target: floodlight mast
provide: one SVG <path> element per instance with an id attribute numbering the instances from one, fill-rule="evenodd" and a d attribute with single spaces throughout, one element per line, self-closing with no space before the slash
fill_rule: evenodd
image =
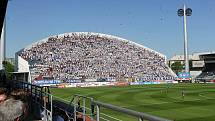
<path id="1" fill-rule="evenodd" d="M 3 61 L 5 61 L 6 51 L 6 19 L 4 19 L 3 27 L 2 28 L 2 32 L 0 38 L 0 70 L 4 70 L 5 69 L 3 65 Z"/>
<path id="2" fill-rule="evenodd" d="M 191 16 L 192 12 L 192 9 L 188 8 L 186 8 L 185 4 L 183 8 L 184 9 L 178 9 L 178 16 L 181 16 L 179 17 L 183 16 L 184 30 L 184 54 L 185 68 L 185 72 L 188 73 L 189 73 L 189 63 L 188 48 L 188 44 L 187 29 L 187 23 L 186 16 Z"/>
<path id="3" fill-rule="evenodd" d="M 0 4 L 0 11 L 1 9 L 0 16 L 0 71 L 3 70 L 4 70 L 3 61 L 5 60 L 6 52 L 6 48 L 5 50 L 6 46 L 6 12 L 8 1 L 9 0 L 2 0 L 4 1 L 0 2 L 1 6 Z"/>

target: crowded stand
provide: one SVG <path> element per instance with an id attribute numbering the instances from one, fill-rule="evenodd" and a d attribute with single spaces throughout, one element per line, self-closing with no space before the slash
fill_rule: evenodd
<path id="1" fill-rule="evenodd" d="M 214 53 L 210 54 L 201 55 L 201 58 L 204 60 L 205 64 L 201 74 L 199 75 L 195 78 L 197 82 L 204 83 L 215 83 L 215 68 L 214 57 Z"/>
<path id="2" fill-rule="evenodd" d="M 215 72 L 202 72 L 201 74 L 196 77 L 196 81 L 197 80 L 201 82 L 208 83 L 214 83 L 215 81 Z"/>
<path id="3" fill-rule="evenodd" d="M 28 113 L 28 105 L 27 94 L 22 92 L 25 92 L 22 90 L 13 90 L 11 91 L 3 87 L 0 87 L 0 121 L 12 121 L 16 120 L 17 121 L 24 121 L 22 120 L 27 119 Z"/>
<path id="4" fill-rule="evenodd" d="M 66 106 L 68 107 L 63 110 L 62 109 L 62 102 L 58 101 L 51 103 L 52 102 L 50 94 L 50 91 L 46 91 L 45 88 L 47 89 L 46 87 L 42 87 L 35 85 L 31 85 L 31 84 L 18 81 L 7 81 L 6 85 L 0 85 L 0 121 L 59 121 L 59 118 L 61 118 L 61 121 L 68 120 L 68 117 L 72 117 L 71 113 L 73 113 L 71 109 L 75 108 L 73 106 L 64 104 L 64 108 Z M 66 110 L 68 108 L 71 110 Z M 69 115 L 64 114 L 66 113 L 69 114 Z M 1 81 L 6 81 L 4 80 L 0 80 Z M 77 110 L 80 111 L 82 110 Z"/>
<path id="5" fill-rule="evenodd" d="M 57 81 L 53 81 L 57 83 L 59 82 L 56 80 L 66 81 L 73 80 L 79 78 L 89 79 L 114 78 L 115 80 L 132 78 L 138 81 L 163 80 L 172 80 L 176 77 L 174 75 L 166 64 L 166 60 L 165 56 L 155 51 L 143 46 L 128 40 L 113 36 L 103 34 L 86 32 L 75 32 L 73 33 L 66 33 L 61 35 L 53 36 L 38 42 L 26 48 L 18 54 L 27 61 L 28 61 L 31 75 L 33 80 L 44 80 L 46 77 Z"/>

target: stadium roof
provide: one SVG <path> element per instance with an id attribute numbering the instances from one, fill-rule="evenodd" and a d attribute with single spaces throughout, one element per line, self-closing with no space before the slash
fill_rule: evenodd
<path id="1" fill-rule="evenodd" d="M 24 50 L 27 50 L 39 44 L 41 44 L 49 40 L 48 39 L 48 38 L 53 37 L 59 36 L 57 37 L 59 38 L 63 38 L 65 36 L 69 36 L 67 35 L 71 36 L 78 35 L 76 36 L 85 35 L 95 35 L 100 37 L 104 37 L 120 40 L 118 41 L 123 41 L 128 42 L 140 47 L 144 48 L 157 54 L 165 58 L 166 61 L 166 57 L 165 55 L 158 52 L 142 45 L 134 42 L 130 40 L 124 39 L 116 36 L 99 33 L 89 32 L 71 32 L 69 33 L 65 33 L 57 35 L 50 36 L 46 38 L 43 39 L 31 44 L 17 52 L 18 53 Z"/>
<path id="2" fill-rule="evenodd" d="M 215 55 L 215 51 L 213 51 L 209 52 L 201 53 L 200 56 L 201 56 L 214 55 Z"/>

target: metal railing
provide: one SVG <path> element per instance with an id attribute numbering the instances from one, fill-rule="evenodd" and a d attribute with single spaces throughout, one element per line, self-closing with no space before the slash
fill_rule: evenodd
<path id="1" fill-rule="evenodd" d="M 74 121 L 76 121 L 76 119 L 77 115 L 76 115 L 78 111 L 77 110 L 78 108 L 76 107 L 83 107 L 83 111 L 78 113 L 84 113 L 82 114 L 83 118 L 83 121 L 86 121 L 86 116 L 90 116 L 91 117 L 91 121 L 94 121 L 94 116 L 96 116 L 96 121 L 100 121 L 101 117 L 100 115 L 101 109 L 101 107 L 115 111 L 132 116 L 137 117 L 139 121 L 145 121 L 143 120 L 154 121 L 172 121 L 167 119 L 166 119 L 155 116 L 148 114 L 124 108 L 121 108 L 121 107 L 109 104 L 97 101 L 96 102 L 93 98 L 81 95 L 76 94 L 73 99 L 74 107 Z M 86 102 L 87 98 L 90 102 L 90 106 L 91 114 L 89 115 L 86 114 Z M 94 108 L 96 108 L 96 114 L 94 114 Z M 82 106 L 80 106 L 80 103 L 79 101 L 82 101 Z M 79 104 L 77 104 L 78 102 Z"/>
<path id="2" fill-rule="evenodd" d="M 81 116 L 83 119 L 83 121 L 86 121 L 86 117 L 90 117 L 91 121 L 95 120 L 94 119 L 94 107 L 92 107 L 93 105 L 93 98 L 89 97 L 83 95 L 75 94 L 73 99 L 74 109 L 74 121 L 78 120 L 77 119 L 77 113 L 81 113 L 82 116 Z M 87 99 L 89 101 L 91 106 L 90 110 L 90 114 L 87 114 L 86 112 L 88 108 L 87 108 L 86 103 Z M 76 110 L 79 109 L 79 111 Z M 82 106 L 81 104 L 82 101 Z"/>
<path id="3" fill-rule="evenodd" d="M 100 114 L 101 110 L 100 106 L 101 107 L 113 110 L 119 112 L 129 115 L 136 117 L 140 120 L 139 121 L 149 120 L 150 121 L 172 121 L 170 120 L 158 117 L 148 114 L 144 113 L 131 110 L 124 108 L 123 108 L 109 104 L 97 101 L 93 101 L 93 103 L 96 107 L 96 121 L 100 121 Z"/>
<path id="4" fill-rule="evenodd" d="M 50 92 L 48 87 L 43 87 L 39 86 L 24 82 L 18 81 L 12 81 L 11 83 L 12 89 L 21 89 L 25 90 L 30 98 L 30 105 L 29 105 L 32 110 L 39 108 L 38 110 L 41 110 L 43 114 L 42 115 L 44 116 L 43 120 L 46 121 L 52 121 L 52 113 L 53 115 L 52 106 L 53 108 L 52 99 L 52 95 L 48 92 Z M 40 115 L 39 113 L 38 115 Z"/>
<path id="5" fill-rule="evenodd" d="M 65 101 L 61 101 L 58 99 L 55 100 L 53 96 L 49 93 L 49 88 L 47 87 L 43 87 L 35 85 L 30 84 L 25 82 L 15 82 L 17 81 L 13 82 L 13 89 L 23 89 L 28 92 L 29 92 L 31 99 L 33 102 L 33 104 L 37 104 L 38 105 L 43 109 L 44 113 L 46 119 L 42 120 L 48 121 L 52 121 L 52 116 L 54 112 L 53 108 L 55 108 L 55 110 L 63 110 L 66 114 L 68 118 L 68 121 L 77 121 L 77 118 L 81 118 L 84 121 L 88 120 L 95 121 L 100 121 L 100 119 L 103 119 L 100 114 L 102 114 L 101 111 L 102 108 L 108 109 L 114 111 L 135 117 L 140 121 L 148 120 L 149 121 L 170 121 L 170 120 L 162 118 L 148 114 L 124 108 L 106 103 L 104 103 L 99 101 L 95 101 L 93 98 L 82 95 L 76 94 L 73 97 L 70 102 L 66 102 L 66 107 L 64 106 L 58 107 L 57 103 L 53 102 L 53 100 L 61 103 L 65 102 Z M 73 108 L 73 110 L 68 110 L 68 107 Z"/>

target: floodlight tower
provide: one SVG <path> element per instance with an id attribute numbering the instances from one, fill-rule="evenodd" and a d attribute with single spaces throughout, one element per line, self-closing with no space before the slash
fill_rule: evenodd
<path id="1" fill-rule="evenodd" d="M 1 3 L 0 8 L 0 12 L 1 10 L 0 15 L 0 71 L 3 70 L 4 70 L 3 63 L 3 62 L 5 59 L 5 54 L 6 50 L 5 52 L 6 37 L 6 32 L 5 34 L 6 30 L 5 31 L 6 27 L 6 16 L 5 18 L 6 14 L 7 4 L 8 4 L 8 0 L 2 0 L 0 3 Z"/>
<path id="2" fill-rule="evenodd" d="M 0 70 L 4 70 L 3 62 L 5 59 L 5 57 L 6 53 L 5 55 L 6 50 L 5 52 L 6 40 L 6 25 L 5 20 L 4 18 L 4 23 L 2 28 L 2 32 L 0 38 Z"/>
<path id="3" fill-rule="evenodd" d="M 188 48 L 188 44 L 187 31 L 186 16 L 191 16 L 192 14 L 192 9 L 190 8 L 186 8 L 185 4 L 183 8 L 184 9 L 178 9 L 178 16 L 181 16 L 179 17 L 183 16 L 184 20 L 183 18 L 184 28 L 184 54 L 185 68 L 185 72 L 189 73 L 189 63 Z"/>

